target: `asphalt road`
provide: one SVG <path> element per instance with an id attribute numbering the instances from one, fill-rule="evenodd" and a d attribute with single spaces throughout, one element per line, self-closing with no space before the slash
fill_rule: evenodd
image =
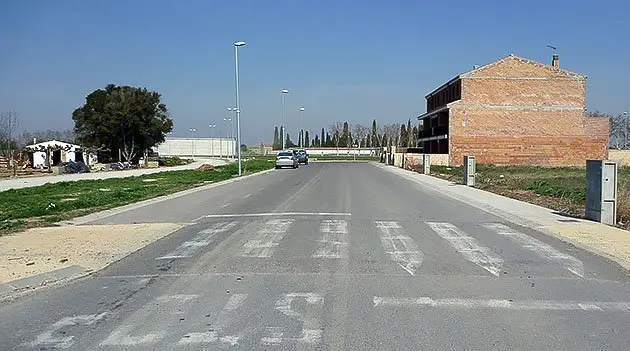
<path id="1" fill-rule="evenodd" d="M 366 163 L 314 163 L 296 170 L 282 170 L 159 203 L 103 219 L 100 223 L 162 222 L 169 221 L 192 223 L 184 228 L 96 274 L 60 286 L 43 289 L 25 297 L 0 305 L 0 350 L 42 350 L 60 348 L 79 350 L 211 350 L 215 349 L 362 350 L 627 350 L 630 343 L 630 288 L 628 276 L 614 263 L 529 229 L 510 224 L 493 215 L 434 192 Z"/>

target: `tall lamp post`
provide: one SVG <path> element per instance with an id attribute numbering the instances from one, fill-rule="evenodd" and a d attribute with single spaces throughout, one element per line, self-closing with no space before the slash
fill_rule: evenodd
<path id="1" fill-rule="evenodd" d="M 232 141 L 233 140 L 235 135 L 233 127 L 235 126 L 231 123 L 230 126 L 230 139 L 231 143 Z M 237 108 L 235 107 L 231 107 L 233 108 L 228 107 L 227 109 L 228 111 L 237 112 Z M 235 154 L 236 156 L 237 151 L 234 147 L 232 150 L 234 156 Z M 234 145 L 235 147 L 237 146 L 235 145 Z"/>
<path id="2" fill-rule="evenodd" d="M 231 131 L 230 124 L 232 119 L 230 118 L 224 118 L 224 120 L 226 123 L 226 139 L 230 140 L 231 142 L 231 134 L 230 136 Z M 229 158 L 229 142 L 228 145 L 226 149 L 226 157 Z"/>
<path id="3" fill-rule="evenodd" d="M 237 141 L 238 163 L 238 175 L 240 176 L 242 175 L 241 154 L 241 150 L 240 146 L 241 142 L 240 116 L 240 107 L 239 84 L 239 75 L 238 52 L 238 48 L 247 44 L 243 41 L 239 41 L 234 43 L 235 51 L 235 76 L 236 86 L 235 84 L 236 90 L 236 108 L 237 130 Z"/>
<path id="4" fill-rule="evenodd" d="M 209 124 L 209 128 L 211 129 L 211 138 L 210 142 L 211 146 L 211 156 L 214 156 L 214 129 L 216 128 L 216 124 Z"/>
<path id="5" fill-rule="evenodd" d="M 304 138 L 303 119 L 303 113 L 305 109 L 304 107 L 300 107 L 300 144 L 300 148 L 303 148 L 305 143 L 304 142 Z"/>
<path id="6" fill-rule="evenodd" d="M 194 133 L 196 132 L 196 128 L 190 128 L 189 130 L 191 133 L 191 156 L 194 160 L 195 153 L 194 152 Z"/>
<path id="7" fill-rule="evenodd" d="M 285 99 L 285 95 L 289 93 L 289 89 L 283 89 L 282 91 L 281 89 L 282 101 L 282 116 L 283 120 L 282 127 L 282 150 L 286 150 L 286 136 L 285 138 L 286 130 L 286 114 Z"/>

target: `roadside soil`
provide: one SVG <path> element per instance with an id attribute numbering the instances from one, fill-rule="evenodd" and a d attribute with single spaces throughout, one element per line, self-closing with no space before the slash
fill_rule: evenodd
<path id="1" fill-rule="evenodd" d="M 163 237 L 181 228 L 184 224 L 168 223 L 151 223 L 149 224 L 65 226 L 59 227 L 36 228 L 0 237 L 0 283 L 6 282 L 74 265 L 78 265 L 89 271 L 98 270 Z"/>

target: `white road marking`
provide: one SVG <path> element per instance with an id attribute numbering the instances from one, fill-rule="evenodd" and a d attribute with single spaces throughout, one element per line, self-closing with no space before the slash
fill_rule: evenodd
<path id="1" fill-rule="evenodd" d="M 491 309 L 501 309 L 527 311 L 543 310 L 570 311 L 586 311 L 630 312 L 630 303 L 626 302 L 606 302 L 590 301 L 586 302 L 566 301 L 526 300 L 522 301 L 518 301 L 503 299 L 484 299 L 454 298 L 434 299 L 429 297 L 409 298 L 405 298 L 383 297 L 375 296 L 373 300 L 374 307 L 383 306 L 423 306 L 441 308 L 478 309 L 482 308 Z"/>
<path id="2" fill-rule="evenodd" d="M 195 332 L 184 335 L 178 344 L 214 343 L 219 342 L 229 344 L 233 346 L 238 344 L 240 336 L 234 335 L 219 336 L 219 333 L 224 331 L 233 320 L 236 315 L 236 310 L 243 305 L 248 295 L 246 294 L 233 294 L 230 298 L 219 314 L 213 324 L 215 330 L 207 332 Z"/>
<path id="3" fill-rule="evenodd" d="M 278 327 L 267 327 L 266 330 L 267 336 L 266 336 L 261 339 L 261 343 L 265 345 L 274 345 L 281 344 L 283 339 L 283 332 L 284 328 Z"/>
<path id="4" fill-rule="evenodd" d="M 488 229 L 496 232 L 497 234 L 505 236 L 521 244 L 523 248 L 532 251 L 540 256 L 553 262 L 559 265 L 580 277 L 584 277 L 584 269 L 583 262 L 570 255 L 563 253 L 549 245 L 525 234 L 515 230 L 501 223 L 487 223 L 482 225 Z"/>
<path id="5" fill-rule="evenodd" d="M 200 231 L 196 237 L 183 243 L 176 249 L 167 255 L 155 258 L 155 260 L 159 260 L 183 258 L 191 257 L 195 252 L 208 245 L 212 242 L 212 238 L 217 234 L 228 231 L 235 227 L 239 222 L 234 221 L 232 222 L 221 222 L 215 224 L 210 228 Z"/>
<path id="6" fill-rule="evenodd" d="M 314 258 L 344 258 L 348 257 L 347 228 L 347 222 L 344 220 L 323 220 L 320 225 L 319 231 L 325 234 L 320 242 L 320 246 L 312 256 Z"/>
<path id="7" fill-rule="evenodd" d="M 293 219 L 273 219 L 267 221 L 257 233 L 254 239 L 250 240 L 244 244 L 244 249 L 241 256 L 248 257 L 254 257 L 263 258 L 270 257 L 273 253 L 276 247 L 283 238 L 293 222 Z"/>
<path id="8" fill-rule="evenodd" d="M 253 194 L 250 193 L 244 196 L 243 197 L 243 198 L 247 198 L 251 196 Z"/>
<path id="9" fill-rule="evenodd" d="M 231 205 L 231 203 L 227 203 L 221 206 L 221 208 L 223 208 L 227 207 Z"/>
<path id="10" fill-rule="evenodd" d="M 160 296 L 155 299 L 158 301 L 166 301 L 173 300 L 178 303 L 185 303 L 192 300 L 196 299 L 199 295 L 178 294 L 174 295 L 166 295 Z"/>
<path id="11" fill-rule="evenodd" d="M 351 216 L 351 214 L 349 213 L 320 212 L 280 212 L 276 213 L 257 213 L 235 214 L 217 214 L 207 215 L 203 218 L 230 218 L 234 217 L 236 218 L 245 217 L 263 217 L 286 216 Z"/>
<path id="12" fill-rule="evenodd" d="M 376 221 L 375 226 L 380 230 L 381 236 L 381 241 L 384 248 L 390 259 L 397 263 L 402 268 L 410 274 L 414 275 L 416 271 L 420 266 L 424 259 L 424 255 L 418 248 L 414 241 L 408 236 L 402 235 L 402 228 L 396 221 Z"/>
<path id="13" fill-rule="evenodd" d="M 427 224 L 441 237 L 446 240 L 459 252 L 468 260 L 483 268 L 495 276 L 499 276 L 504 260 L 493 252 L 488 248 L 480 245 L 475 238 L 468 236 L 458 228 L 450 223 L 428 222 Z"/>
<path id="14" fill-rule="evenodd" d="M 261 191 L 262 191 L 266 188 L 263 187 L 258 190 Z"/>
<path id="15" fill-rule="evenodd" d="M 222 343 L 229 344 L 232 346 L 238 345 L 239 337 L 231 336 L 225 336 L 219 337 L 217 331 L 211 331 L 207 332 L 195 332 L 186 334 L 178 343 L 183 345 L 187 344 L 210 343 L 214 343 L 218 341 Z"/>
<path id="16" fill-rule="evenodd" d="M 282 296 L 276 303 L 276 309 L 282 313 L 302 323 L 302 329 L 299 337 L 284 337 L 284 328 L 276 327 L 268 327 L 266 336 L 261 339 L 261 343 L 266 345 L 279 344 L 284 340 L 301 343 L 312 344 L 319 343 L 322 337 L 321 320 L 321 316 L 324 299 L 320 294 L 312 293 L 289 293 Z M 308 309 L 306 313 L 302 314 L 292 309 L 292 303 L 297 298 L 306 300 L 307 306 L 317 306 L 314 312 L 312 307 Z"/>
<path id="17" fill-rule="evenodd" d="M 74 336 L 63 333 L 62 336 L 54 336 L 54 334 L 59 332 L 63 327 L 82 325 L 90 325 L 103 318 L 107 315 L 107 311 L 100 314 L 82 315 L 70 317 L 65 317 L 51 325 L 49 329 L 38 335 L 34 341 L 28 343 L 29 346 L 34 347 L 42 346 L 51 347 L 57 349 L 65 349 L 71 347 L 74 342 Z"/>
<path id="18" fill-rule="evenodd" d="M 131 336 L 130 331 L 135 327 L 131 325 L 125 325 L 118 328 L 109 335 L 108 338 L 101 342 L 101 346 L 109 345 L 118 346 L 129 346 L 142 344 L 155 342 L 164 337 L 164 333 L 151 333 L 141 336 Z"/>
<path id="19" fill-rule="evenodd" d="M 225 306 L 223 310 L 227 312 L 228 311 L 233 311 L 242 306 L 246 299 L 248 295 L 246 294 L 235 294 L 230 297 L 230 298 Z"/>

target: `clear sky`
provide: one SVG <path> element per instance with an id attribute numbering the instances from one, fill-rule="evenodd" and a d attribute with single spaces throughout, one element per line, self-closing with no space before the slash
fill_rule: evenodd
<path id="1" fill-rule="evenodd" d="M 228 113 L 225 108 L 234 104 L 234 41 L 243 40 L 248 44 L 240 50 L 242 131 L 245 143 L 271 142 L 274 126 L 281 123 L 281 88 L 291 89 L 287 99 L 288 131 L 296 141 L 299 125 L 299 106 L 305 106 L 304 124 L 307 129 L 317 130 L 339 120 L 369 124 L 375 117 L 380 123 L 403 122 L 425 111 L 424 95 L 453 76 L 512 53 L 549 64 L 552 53 L 547 44 L 558 47 L 561 68 L 588 75 L 588 109 L 616 114 L 630 109 L 630 0 L 570 0 L 486 1 L 450 0 L 446 1 L 378 0 L 291 0 L 207 1 L 163 0 L 90 1 L 80 0 L 0 0 L 0 111 L 14 110 L 21 115 L 21 129 L 35 130 L 72 128 L 71 112 L 83 103 L 87 94 L 110 83 L 145 87 L 160 92 L 175 121 L 175 136 L 189 136 L 189 128 L 196 127 L 200 136 L 210 136 L 209 123 L 221 124 Z"/>

